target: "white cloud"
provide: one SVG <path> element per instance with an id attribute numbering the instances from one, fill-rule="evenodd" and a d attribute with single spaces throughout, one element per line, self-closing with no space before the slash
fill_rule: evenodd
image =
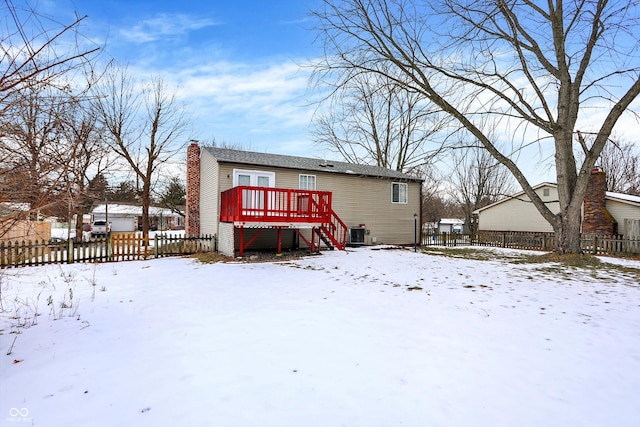
<path id="1" fill-rule="evenodd" d="M 130 28 L 121 28 L 118 33 L 127 42 L 139 44 L 161 40 L 180 37 L 191 31 L 197 30 L 219 24 L 208 18 L 198 18 L 184 14 L 170 14 L 162 13 L 142 21 Z"/>
<path id="2" fill-rule="evenodd" d="M 170 76 L 179 88 L 179 96 L 188 106 L 194 117 L 195 127 L 204 133 L 209 133 L 207 137 L 234 143 L 252 142 L 255 137 L 257 143 L 269 145 L 275 151 L 279 151 L 273 144 L 285 145 L 289 148 L 301 145 L 308 145 L 307 128 L 311 119 L 312 109 L 305 100 L 308 78 L 294 62 L 288 62 L 273 64 L 242 64 L 226 62 L 217 62 L 179 71 Z"/>

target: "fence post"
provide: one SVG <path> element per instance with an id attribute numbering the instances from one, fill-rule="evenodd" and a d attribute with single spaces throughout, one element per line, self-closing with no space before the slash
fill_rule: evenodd
<path id="1" fill-rule="evenodd" d="M 42 247 L 41 244 L 40 245 L 37 239 L 35 240 L 34 251 L 34 257 L 35 265 L 39 265 L 41 262 L 41 257 L 39 256 L 41 247 Z"/>
<path id="2" fill-rule="evenodd" d="M 29 240 L 25 249 L 24 248 L 25 258 L 25 263 L 31 266 L 33 258 L 32 257 L 32 242 L 33 241 Z"/>
<path id="3" fill-rule="evenodd" d="M 67 262 L 68 264 L 72 264 L 74 261 L 74 252 L 73 239 L 68 239 L 68 247 Z"/>
<path id="4" fill-rule="evenodd" d="M 212 236 L 211 234 L 211 248 L 213 252 L 217 252 L 217 234 L 213 234 Z"/>
<path id="5" fill-rule="evenodd" d="M 592 254 L 595 255 L 597 255 L 597 244 L 598 244 L 597 240 L 597 236 L 595 235 L 594 234 L 593 239 Z"/>
<path id="6" fill-rule="evenodd" d="M 506 247 L 506 234 L 504 233 L 502 233 L 501 238 L 501 247 L 504 248 Z"/>
<path id="7" fill-rule="evenodd" d="M 157 235 L 154 235 L 154 258 L 158 258 L 158 245 L 160 238 L 159 240 L 160 235 L 159 234 L 155 234 Z"/>

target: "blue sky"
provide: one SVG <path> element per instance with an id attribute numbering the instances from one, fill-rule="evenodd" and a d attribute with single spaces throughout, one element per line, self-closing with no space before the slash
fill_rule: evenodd
<path id="1" fill-rule="evenodd" d="M 295 155 L 313 155 L 318 149 L 312 146 L 309 128 L 313 107 L 309 106 L 308 75 L 300 66 L 320 54 L 320 47 L 314 44 L 313 21 L 309 13 L 321 4 L 321 0 L 200 0 L 196 1 L 120 0 L 40 0 L 37 4 L 45 13 L 55 15 L 63 23 L 72 22 L 74 13 L 88 15 L 81 32 L 99 44 L 105 43 L 105 55 L 128 65 L 131 71 L 143 78 L 160 75 L 169 83 L 177 87 L 180 98 L 187 106 L 194 125 L 190 137 L 207 144 L 213 140 L 238 145 L 250 150 Z"/>
<path id="2" fill-rule="evenodd" d="M 314 20 L 309 14 L 322 6 L 322 0 L 33 0 L 42 13 L 56 16 L 63 23 L 73 22 L 74 14 L 88 15 L 81 32 L 98 44 L 105 44 L 105 59 L 111 57 L 128 65 L 130 70 L 142 78 L 163 77 L 166 82 L 176 87 L 192 118 L 192 129 L 187 139 L 198 139 L 205 145 L 214 140 L 254 151 L 337 159 L 337 155 L 324 151 L 313 145 L 310 130 L 314 108 L 308 88 L 308 71 L 300 66 L 322 56 L 321 46 L 315 43 Z M 549 154 L 531 151 L 531 157 L 524 160 L 525 173 L 538 176 L 532 181 L 554 180 Z M 635 138 L 637 122 L 630 114 L 619 122 L 618 134 L 630 130 Z M 583 118 L 588 125 L 592 116 L 598 124 L 606 110 L 598 110 Z"/>

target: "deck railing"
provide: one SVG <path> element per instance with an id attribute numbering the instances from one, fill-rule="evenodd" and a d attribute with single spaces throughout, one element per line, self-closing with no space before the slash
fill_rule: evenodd
<path id="1" fill-rule="evenodd" d="M 237 222 L 248 223 L 255 222 L 271 224 L 279 223 L 298 224 L 302 223 L 315 225 L 340 249 L 345 249 L 347 229 L 345 224 L 332 209 L 332 193 L 326 191 L 304 190 L 284 188 L 259 187 L 251 186 L 238 186 L 221 193 L 220 222 Z"/>
<path id="2" fill-rule="evenodd" d="M 321 224 L 330 221 L 332 197 L 332 192 L 293 189 L 245 186 L 238 186 L 221 193 L 221 208 L 220 221 L 225 222 L 300 222 Z"/>

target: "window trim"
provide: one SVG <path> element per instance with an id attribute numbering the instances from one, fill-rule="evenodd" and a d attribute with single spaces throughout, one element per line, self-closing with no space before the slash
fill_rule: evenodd
<path id="1" fill-rule="evenodd" d="M 316 175 L 308 174 L 299 174 L 298 190 L 299 189 L 304 190 L 315 191 L 317 188 L 317 179 Z M 313 181 L 314 185 L 313 188 L 302 188 L 301 184 L 301 180 L 303 176 L 309 178 L 309 177 L 313 177 Z"/>
<path id="2" fill-rule="evenodd" d="M 409 200 L 408 193 L 408 183 L 396 182 L 392 182 L 391 189 L 391 203 L 394 204 L 408 204 L 408 198 Z M 397 185 L 399 189 L 398 191 L 398 201 L 394 201 L 394 186 L 395 186 Z M 405 188 L 404 195 L 404 202 L 402 199 L 402 192 L 399 190 L 403 187 Z"/>

